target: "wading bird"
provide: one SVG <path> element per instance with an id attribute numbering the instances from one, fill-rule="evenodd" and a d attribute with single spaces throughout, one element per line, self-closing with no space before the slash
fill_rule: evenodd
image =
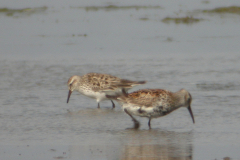
<path id="1" fill-rule="evenodd" d="M 151 120 L 152 118 L 156 118 L 164 116 L 181 107 L 186 107 L 188 110 L 193 121 L 193 123 L 195 123 L 193 114 L 191 108 L 191 103 L 192 99 L 191 95 L 187 90 L 183 89 L 179 90 L 179 91 L 174 93 L 167 90 L 159 89 L 142 89 L 144 90 L 139 90 L 132 93 L 114 96 L 110 95 L 108 95 L 105 97 L 113 99 L 117 101 L 121 104 L 123 109 L 132 119 L 134 123 L 134 127 L 135 129 L 139 128 L 140 124 L 139 123 L 133 116 L 133 115 L 142 117 L 146 117 L 149 119 L 148 124 L 150 130 L 151 128 Z"/>
<path id="2" fill-rule="evenodd" d="M 98 108 L 100 108 L 100 104 L 99 103 L 104 100 L 111 100 L 112 104 L 112 107 L 115 108 L 115 106 L 114 102 L 110 99 L 105 96 L 108 95 L 112 95 L 110 96 L 121 95 L 126 94 L 128 90 L 137 85 L 144 84 L 147 82 L 145 81 L 134 81 L 123 79 L 110 75 L 106 74 L 94 73 L 89 73 L 82 76 L 79 76 L 75 75 L 69 78 L 68 83 L 67 82 L 69 91 L 68 95 L 67 102 L 68 103 L 72 92 L 75 90 L 86 96 L 91 98 L 96 99 L 96 100 L 98 104 Z"/>

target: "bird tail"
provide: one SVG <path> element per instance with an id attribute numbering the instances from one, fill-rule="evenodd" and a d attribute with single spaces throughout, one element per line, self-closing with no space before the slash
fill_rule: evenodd
<path id="1" fill-rule="evenodd" d="M 145 81 L 132 81 L 124 79 L 122 79 L 120 83 L 116 85 L 119 87 L 126 88 L 132 88 L 134 86 L 144 84 L 147 82 Z"/>
<path id="2" fill-rule="evenodd" d="M 134 84 L 140 85 L 141 84 L 145 84 L 147 82 L 145 81 L 136 81 L 136 83 Z"/>

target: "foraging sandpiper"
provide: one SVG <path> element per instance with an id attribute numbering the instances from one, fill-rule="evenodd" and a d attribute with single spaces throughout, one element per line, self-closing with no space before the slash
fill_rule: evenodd
<path id="1" fill-rule="evenodd" d="M 164 116 L 181 107 L 186 107 L 188 110 L 194 123 L 195 123 L 193 114 L 191 108 L 191 104 L 192 98 L 190 93 L 184 89 L 179 90 L 179 91 L 174 93 L 166 90 L 160 89 L 142 89 L 144 90 L 139 90 L 132 93 L 116 96 L 108 95 L 105 97 L 109 98 L 114 99 L 119 102 L 122 106 L 124 111 L 131 117 L 134 123 L 134 127 L 135 129 L 139 128 L 140 124 L 139 123 L 132 115 L 149 118 L 148 125 L 150 130 L 151 128 L 151 120 L 152 118 L 156 118 Z"/>
<path id="2" fill-rule="evenodd" d="M 132 81 L 124 79 L 121 79 L 117 77 L 110 75 L 106 74 L 94 73 L 89 73 L 82 76 L 79 76 L 75 75 L 69 78 L 68 83 L 69 92 L 68 95 L 67 102 L 68 104 L 72 91 L 76 90 L 85 95 L 92 98 L 96 99 L 96 100 L 98 104 L 98 108 L 100 108 L 100 104 L 99 103 L 104 100 L 111 100 L 112 104 L 112 107 L 115 108 L 115 105 L 112 100 L 106 97 L 106 95 L 110 95 L 113 96 L 126 94 L 128 90 L 137 85 L 144 84 L 147 82 L 145 81 Z"/>

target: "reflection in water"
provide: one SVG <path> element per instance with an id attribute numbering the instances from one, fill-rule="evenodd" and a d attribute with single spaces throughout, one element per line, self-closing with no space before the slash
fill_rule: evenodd
<path id="1" fill-rule="evenodd" d="M 149 131 L 133 131 L 131 135 L 125 140 L 129 144 L 125 144 L 122 151 L 121 159 L 157 159 L 166 160 L 178 159 L 191 160 L 192 158 L 192 146 L 191 139 L 192 141 L 192 136 L 191 132 L 182 133 L 163 131 L 155 130 L 151 130 Z"/>
<path id="2" fill-rule="evenodd" d="M 69 149 L 69 158 L 81 157 L 81 159 L 117 159 L 126 160 L 130 159 L 133 160 L 138 159 L 142 160 L 145 159 L 175 160 L 192 160 L 193 149 L 192 144 L 192 132 L 174 132 L 158 130 L 130 130 L 121 131 L 117 133 L 115 131 L 111 131 L 98 135 L 103 139 L 95 139 L 87 140 L 87 142 L 84 140 L 77 145 L 71 145 Z M 99 145 L 99 141 L 104 140 L 104 142 Z M 111 137 L 114 136 L 114 138 Z"/>

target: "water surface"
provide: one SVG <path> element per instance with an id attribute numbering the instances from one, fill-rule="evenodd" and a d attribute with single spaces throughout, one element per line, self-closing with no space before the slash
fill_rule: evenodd
<path id="1" fill-rule="evenodd" d="M 240 5 L 238 1 L 222 1 L 194 2 L 185 0 L 181 2 L 177 1 L 165 1 L 160 3 L 156 1 L 141 2 L 117 1 L 112 2 L 104 1 L 90 1 L 86 2 L 74 1 L 63 2 L 59 1 L 33 1 L 26 3 L 1 2 L 2 7 L 20 10 L 11 14 L 0 13 L 1 32 L 0 41 L 0 92 L 0 154 L 3 159 L 116 159 L 192 159 L 196 160 L 209 159 L 240 159 L 239 149 L 240 119 L 239 113 L 240 83 L 239 25 L 239 15 L 233 14 L 205 14 L 198 10 L 211 9 L 222 6 Z M 66 103 L 68 90 L 66 83 L 69 77 L 73 75 L 82 75 L 91 72 L 107 73 L 123 78 L 134 80 L 147 80 L 147 84 L 135 88 L 130 91 L 145 88 L 158 88 L 167 89 L 174 92 L 184 88 L 190 92 L 193 97 L 192 108 L 196 123 L 192 124 L 191 116 L 185 108 L 181 108 L 167 116 L 152 120 L 152 130 L 148 130 L 147 119 L 137 117 L 141 124 L 139 131 L 130 129 L 133 125 L 130 117 L 124 113 L 119 105 L 112 110 L 110 101 L 101 102 L 101 109 L 97 109 L 97 103 L 93 100 L 74 92 L 68 104 Z M 187 24 L 163 23 L 162 19 L 168 17 L 184 17 L 189 16 L 205 19 L 197 23 Z M 110 5 L 118 7 L 109 9 L 105 7 Z M 87 9 L 85 7 L 95 7 L 95 10 Z M 20 12 L 26 9 L 31 12 Z"/>

